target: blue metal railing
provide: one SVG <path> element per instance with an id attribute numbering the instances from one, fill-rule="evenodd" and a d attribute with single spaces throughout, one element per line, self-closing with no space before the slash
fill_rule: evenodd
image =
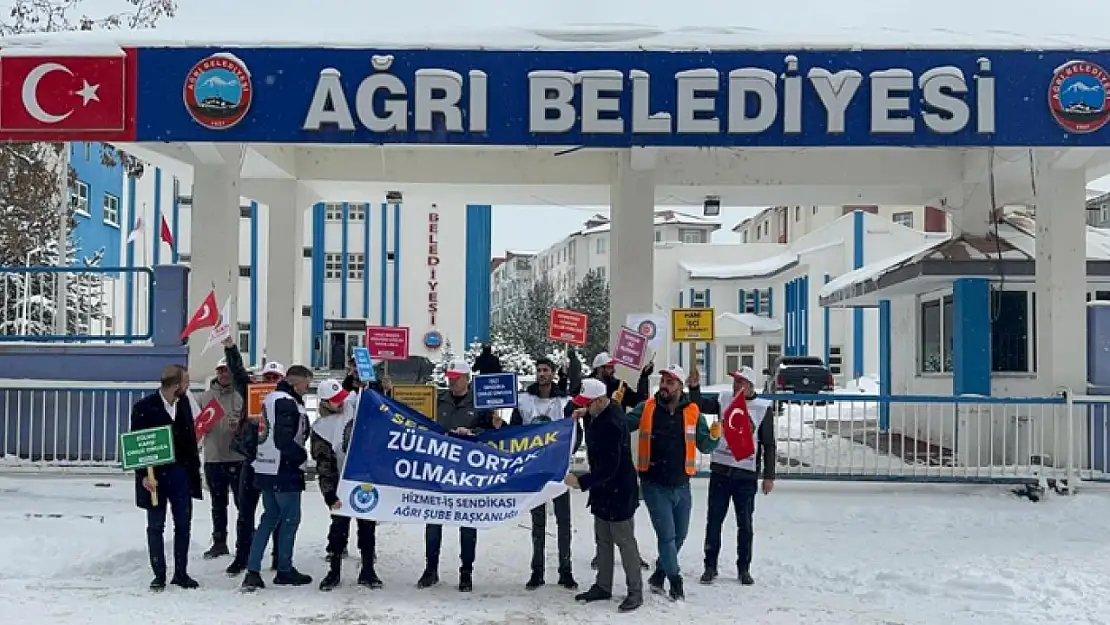
<path id="1" fill-rule="evenodd" d="M 153 337 L 154 317 L 153 287 L 155 282 L 154 271 L 147 267 L 72 267 L 0 266 L 0 342 L 82 343 L 93 342 L 131 342 L 148 341 Z M 65 281 L 66 293 L 65 302 L 66 322 L 64 334 L 57 331 L 59 278 Z M 123 282 L 129 278 L 134 283 L 145 279 L 145 288 L 134 290 L 142 295 L 129 300 L 124 294 Z M 115 331 L 121 320 L 117 318 L 131 313 L 136 331 L 121 333 Z M 117 303 L 122 304 L 124 310 L 116 310 Z"/>

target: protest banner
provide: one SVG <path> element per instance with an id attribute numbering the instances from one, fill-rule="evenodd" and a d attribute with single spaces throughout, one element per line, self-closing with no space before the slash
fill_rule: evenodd
<path id="1" fill-rule="evenodd" d="M 396 401 L 404 404 L 412 408 L 421 414 L 433 420 L 437 420 L 437 408 L 438 390 L 436 386 L 431 384 L 394 384 L 392 388 L 392 398 Z"/>
<path id="2" fill-rule="evenodd" d="M 669 330 L 669 323 L 666 316 L 647 313 L 634 313 L 626 316 L 626 326 L 648 339 L 648 346 L 657 351 L 666 346 Z"/>
<path id="3" fill-rule="evenodd" d="M 622 327 L 619 333 L 612 352 L 612 358 L 618 363 L 634 369 L 640 369 L 648 344 L 648 338 L 627 327 Z"/>
<path id="4" fill-rule="evenodd" d="M 484 432 L 473 438 L 450 437 L 443 428 L 409 407 L 370 390 L 362 395 L 338 491 L 342 506 L 335 514 L 380 521 L 488 528 L 528 515 L 531 509 L 567 491 L 563 481 L 570 466 L 576 424 L 570 419 Z"/>
<path id="5" fill-rule="evenodd" d="M 409 327 L 393 326 L 370 326 L 366 328 L 365 343 L 371 358 L 380 361 L 396 361 L 407 360 L 409 356 L 409 337 L 410 331 Z"/>
<path id="6" fill-rule="evenodd" d="M 153 467 L 175 463 L 175 455 L 172 426 L 161 426 L 153 428 L 124 433 L 119 436 L 120 442 L 121 464 L 124 471 L 146 469 L 147 478 L 154 480 Z M 154 506 L 158 505 L 157 489 L 150 492 L 151 501 Z"/>
<path id="7" fill-rule="evenodd" d="M 548 338 L 553 341 L 566 343 L 577 346 L 584 346 L 587 340 L 588 316 L 580 312 L 557 308 L 552 308 L 549 313 Z"/>
<path id="8" fill-rule="evenodd" d="M 714 308 L 677 308 L 672 310 L 671 329 L 673 333 L 672 340 L 676 342 L 711 342 L 715 340 Z"/>
<path id="9" fill-rule="evenodd" d="M 365 347 L 355 347 L 353 350 L 353 356 L 357 370 L 359 381 L 365 383 L 376 382 L 376 375 L 369 349 Z"/>
<path id="10" fill-rule="evenodd" d="M 473 405 L 476 410 L 484 410 L 516 407 L 518 399 L 518 380 L 516 372 L 503 372 L 505 373 L 487 374 L 473 376 L 472 384 L 473 388 Z"/>
<path id="11" fill-rule="evenodd" d="M 261 418 L 263 411 L 263 405 L 265 397 L 276 389 L 276 384 L 270 383 L 256 383 L 248 385 L 247 410 L 247 418 Z"/>

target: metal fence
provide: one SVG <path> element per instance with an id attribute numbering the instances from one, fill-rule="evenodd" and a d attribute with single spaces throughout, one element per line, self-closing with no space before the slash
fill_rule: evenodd
<path id="1" fill-rule="evenodd" d="M 155 272 L 147 267 L 27 267 L 0 267 L 0 342 L 129 342 L 150 340 L 153 328 L 154 310 L 151 295 Z M 117 316 L 123 316 L 122 307 L 131 306 L 130 327 L 119 327 Z M 60 323 L 64 314 L 65 324 Z"/>
<path id="2" fill-rule="evenodd" d="M 1078 396 L 1073 399 L 1074 409 L 1079 415 L 1078 424 L 1086 428 L 1086 436 L 1089 441 L 1089 462 L 1080 467 L 1080 479 L 1096 482 L 1110 483 L 1110 396 Z"/>

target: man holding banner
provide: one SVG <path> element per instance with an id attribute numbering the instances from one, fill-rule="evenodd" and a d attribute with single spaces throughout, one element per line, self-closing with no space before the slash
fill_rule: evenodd
<path id="1" fill-rule="evenodd" d="M 439 539 L 443 525 L 459 526 L 463 541 L 463 565 L 460 571 L 459 591 L 472 591 L 472 571 L 477 528 L 493 527 L 519 519 L 539 503 L 563 494 L 573 446 L 575 425 L 570 419 L 476 432 L 467 429 L 458 422 L 433 422 L 411 408 L 373 391 L 363 393 L 337 495 L 342 506 L 334 513 L 378 521 L 427 524 L 428 566 L 418 586 L 425 588 L 438 582 Z M 451 392 L 458 394 L 460 383 L 455 381 Z"/>

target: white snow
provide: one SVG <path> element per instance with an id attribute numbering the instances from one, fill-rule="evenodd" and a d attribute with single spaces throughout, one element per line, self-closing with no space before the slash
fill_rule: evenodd
<path id="1" fill-rule="evenodd" d="M 352 3 L 347 0 L 238 0 L 234 1 L 192 0 L 178 8 L 178 16 L 155 31 L 109 31 L 36 36 L 10 40 L 31 45 L 84 45 L 90 41 L 159 46 L 309 46 L 411 48 L 697 50 L 843 48 L 916 48 L 937 47 L 1041 49 L 1046 48 L 1104 49 L 1110 46 L 1110 35 L 1100 26 L 1110 20 L 1110 4 L 1096 0 L 1073 0 L 1065 12 L 1050 3 L 1017 0 L 968 3 L 961 0 L 935 0 L 924 10 L 908 10 L 903 3 L 878 3 L 853 0 L 831 3 L 826 0 L 794 0 L 787 11 L 773 2 L 746 6 L 741 12 L 731 0 L 688 0 L 677 3 L 653 3 L 648 11 L 637 0 L 610 0 L 604 3 L 570 0 L 549 5 L 506 0 L 474 0 L 464 3 L 442 0 L 414 0 L 385 7 L 372 3 Z M 428 16 L 435 16 L 435 22 L 452 26 L 429 29 Z"/>
<path id="2" fill-rule="evenodd" d="M 445 531 L 441 586 L 420 592 L 413 586 L 424 562 L 421 525 L 386 525 L 378 530 L 379 570 L 386 588 L 372 592 L 354 585 L 356 557 L 344 564 L 344 586 L 325 594 L 311 586 L 295 589 L 271 587 L 253 596 L 236 592 L 240 579 L 223 576 L 228 559 L 202 560 L 211 526 L 206 501 L 195 507 L 190 571 L 203 586 L 194 592 L 172 588 L 154 598 L 144 589 L 150 577 L 145 548 L 144 513 L 134 507 L 130 477 L 95 480 L 30 477 L 0 480 L 0 615 L 18 615 L 18 621 L 56 625 L 121 625 L 227 623 L 294 625 L 317 623 L 395 623 L 399 625 L 552 625 L 569 622 L 587 625 L 634 620 L 642 625 L 741 623 L 752 625 L 1021 625 L 1038 624 L 1096 625 L 1110 612 L 1104 574 L 1110 546 L 1104 539 L 1105 518 L 1110 517 L 1110 494 L 1088 490 L 1073 498 L 1051 497 L 1037 505 L 1015 498 L 999 487 L 822 484 L 779 481 L 773 494 L 757 498 L 754 587 L 739 587 L 732 567 L 735 533 L 731 514 L 723 529 L 722 578 L 713 587 L 698 586 L 705 518 L 706 480 L 694 481 L 692 529 L 680 558 L 687 578 L 687 603 L 679 607 L 653 595 L 635 616 L 617 617 L 615 604 L 577 606 L 569 593 L 551 584 L 535 592 L 524 591 L 530 545 L 527 522 L 480 532 L 474 594 L 456 593 L 457 532 Z M 298 537 L 296 564 L 317 579 L 325 571 L 323 552 L 328 516 L 318 492 L 310 488 L 304 498 L 304 516 Z M 573 494 L 575 572 L 583 585 L 591 583 L 592 525 L 581 493 Z M 650 560 L 657 552 L 649 519 L 641 506 L 636 526 L 642 553 Z M 549 578 L 554 576 L 555 539 L 548 539 Z M 615 591 L 623 593 L 623 577 L 618 568 Z"/>

